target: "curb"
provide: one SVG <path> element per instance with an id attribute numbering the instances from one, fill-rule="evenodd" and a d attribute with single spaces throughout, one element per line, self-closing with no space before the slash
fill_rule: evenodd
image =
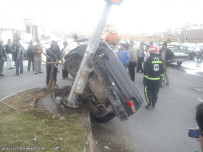
<path id="1" fill-rule="evenodd" d="M 90 113 L 88 108 L 88 122 L 90 126 L 89 125 L 90 129 L 88 137 L 90 148 L 90 152 L 94 152 L 95 150 L 93 136 L 92 131 L 92 127 L 90 117 Z"/>
<path id="2" fill-rule="evenodd" d="M 30 88 L 26 89 L 23 89 L 14 93 L 9 94 L 9 95 L 4 97 L 0 99 L 0 103 L 1 102 L 7 98 L 8 98 L 14 95 L 23 91 L 34 89 L 39 89 L 37 88 Z"/>

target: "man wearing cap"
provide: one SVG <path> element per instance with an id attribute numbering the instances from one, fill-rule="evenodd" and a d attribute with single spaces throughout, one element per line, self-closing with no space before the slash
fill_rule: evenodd
<path id="1" fill-rule="evenodd" d="M 0 76 L 4 76 L 3 73 L 4 62 L 6 57 L 6 55 L 3 48 L 3 41 L 0 41 Z"/>
<path id="2" fill-rule="evenodd" d="M 158 94 L 160 86 L 160 82 L 163 76 L 163 63 L 161 59 L 159 54 L 158 49 L 155 45 L 153 45 L 149 48 L 150 56 L 146 61 L 145 67 L 144 70 L 144 76 L 146 80 L 145 83 L 144 91 L 146 100 L 147 101 L 147 105 L 145 107 L 146 109 L 151 108 L 155 108 L 155 104 L 156 104 L 158 98 Z"/>
<path id="3" fill-rule="evenodd" d="M 169 76 L 168 75 L 169 71 L 168 67 L 170 62 L 174 57 L 174 53 L 169 49 L 167 47 L 167 42 L 164 42 L 162 45 L 162 49 L 160 51 L 160 55 L 162 60 L 163 60 L 165 72 L 166 81 L 166 85 L 169 86 Z"/>

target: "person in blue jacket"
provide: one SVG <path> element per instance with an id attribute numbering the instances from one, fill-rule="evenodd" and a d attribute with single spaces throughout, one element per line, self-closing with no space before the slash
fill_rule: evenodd
<path id="1" fill-rule="evenodd" d="M 119 58 L 121 62 L 124 66 L 126 68 L 127 68 L 130 61 L 130 54 L 127 50 L 127 45 L 123 43 L 120 44 Z"/>

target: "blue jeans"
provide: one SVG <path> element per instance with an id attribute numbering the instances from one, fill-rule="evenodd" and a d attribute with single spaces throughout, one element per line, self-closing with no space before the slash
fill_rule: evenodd
<path id="1" fill-rule="evenodd" d="M 7 69 L 11 68 L 12 56 L 12 54 L 11 53 L 7 53 L 6 55 L 7 61 Z"/>

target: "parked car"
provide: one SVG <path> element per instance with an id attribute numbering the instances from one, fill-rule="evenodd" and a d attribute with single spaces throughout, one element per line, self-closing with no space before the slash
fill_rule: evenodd
<path id="1" fill-rule="evenodd" d="M 181 51 L 182 52 L 189 55 L 190 59 L 194 59 L 197 55 L 200 49 L 199 47 L 192 47 L 186 46 L 180 45 L 182 46 L 178 46 Z"/>
<path id="2" fill-rule="evenodd" d="M 170 48 L 171 50 L 174 54 L 175 55 L 173 60 L 171 61 L 174 62 L 178 62 L 176 63 L 180 66 L 182 63 L 183 62 L 188 60 L 189 59 L 189 55 L 185 53 L 183 53 L 181 49 L 176 46 L 168 46 L 169 50 Z"/>
<path id="3" fill-rule="evenodd" d="M 176 63 L 180 66 L 182 63 L 183 62 L 189 59 L 189 55 L 185 53 L 183 53 L 179 46 L 180 45 L 170 45 L 166 46 L 170 49 L 171 49 L 171 50 L 174 54 L 174 58 L 171 62 L 171 63 L 176 62 L 178 62 Z M 161 46 L 159 46 L 159 51 L 161 48 Z"/>

